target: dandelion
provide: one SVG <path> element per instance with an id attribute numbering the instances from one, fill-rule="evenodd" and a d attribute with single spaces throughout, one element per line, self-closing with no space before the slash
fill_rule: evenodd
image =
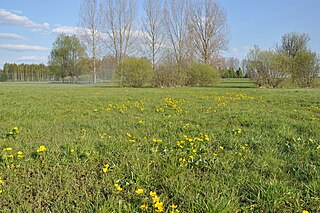
<path id="1" fill-rule="evenodd" d="M 103 172 L 106 173 L 109 171 L 109 164 L 105 164 L 104 169 L 103 167 Z"/>
<path id="2" fill-rule="evenodd" d="M 126 135 L 130 138 L 132 138 L 132 135 L 128 133 Z"/>
<path id="3" fill-rule="evenodd" d="M 119 184 L 115 183 L 114 185 L 118 191 L 122 191 L 123 189 Z"/>
<path id="4" fill-rule="evenodd" d="M 238 128 L 237 131 L 238 134 L 241 134 L 242 133 L 242 129 L 240 128 Z"/>
<path id="5" fill-rule="evenodd" d="M 71 149 L 70 152 L 72 154 L 76 151 L 73 149 Z"/>
<path id="6" fill-rule="evenodd" d="M 18 133 L 19 131 L 18 127 L 14 127 L 13 130 L 15 133 Z"/>
<path id="7" fill-rule="evenodd" d="M 156 143 L 161 143 L 163 141 L 160 139 L 153 139 L 153 142 Z"/>
<path id="8" fill-rule="evenodd" d="M 151 197 L 156 197 L 157 196 L 156 192 L 151 191 L 150 194 Z"/>
<path id="9" fill-rule="evenodd" d="M 303 210 L 302 213 L 309 213 L 309 211 L 305 210 Z"/>
<path id="10" fill-rule="evenodd" d="M 154 206 L 156 208 L 156 212 L 163 212 L 164 210 L 163 206 L 163 202 L 159 202 L 159 201 L 155 203 Z"/>
<path id="11" fill-rule="evenodd" d="M 17 158 L 23 158 L 23 152 L 19 151 L 17 153 Z"/>
<path id="12" fill-rule="evenodd" d="M 224 147 L 223 146 L 219 146 L 219 147 L 220 150 L 224 150 Z"/>
<path id="13" fill-rule="evenodd" d="M 5 149 L 4 147 L 3 152 L 9 151 L 12 151 L 12 148 L 10 147 L 6 148 Z"/>
<path id="14" fill-rule="evenodd" d="M 143 211 L 147 211 L 148 207 L 148 205 L 146 204 L 144 204 L 140 206 L 140 209 Z"/>
<path id="15" fill-rule="evenodd" d="M 46 147 L 43 145 L 41 146 L 37 149 L 38 154 L 39 153 L 44 152 L 46 151 Z"/>
<path id="16" fill-rule="evenodd" d="M 0 185 L 4 185 L 4 182 L 0 176 Z"/>
<path id="17" fill-rule="evenodd" d="M 137 142 L 135 140 L 131 139 L 130 138 L 129 142 L 133 143 Z"/>
<path id="18" fill-rule="evenodd" d="M 14 155 L 10 155 L 6 156 L 7 159 L 11 158 L 12 160 L 14 157 Z"/>
<path id="19" fill-rule="evenodd" d="M 176 209 L 177 207 L 177 205 L 173 204 L 169 206 L 171 207 L 169 208 Z"/>
<path id="20" fill-rule="evenodd" d="M 144 190 L 140 188 L 135 191 L 138 195 L 140 195 L 144 193 Z"/>
<path id="21" fill-rule="evenodd" d="M 160 197 L 156 196 L 153 197 L 153 202 L 156 203 L 160 201 Z"/>
<path id="22" fill-rule="evenodd" d="M 186 162 L 186 159 L 181 157 L 179 159 L 180 162 Z"/>

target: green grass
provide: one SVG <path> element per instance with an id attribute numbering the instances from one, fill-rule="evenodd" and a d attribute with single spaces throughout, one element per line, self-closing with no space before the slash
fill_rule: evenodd
<path id="1" fill-rule="evenodd" d="M 106 87 L 102 85 L 60 85 L 0 83 L 0 152 L 0 177 L 3 182 L 0 186 L 0 212 L 142 212 L 140 207 L 144 198 L 149 199 L 147 212 L 155 212 L 149 192 L 155 191 L 163 204 L 164 212 L 170 212 L 170 205 L 175 204 L 181 212 L 301 212 L 305 210 L 312 212 L 320 211 L 320 108 L 319 89 L 260 89 L 250 88 L 251 83 L 245 81 L 225 80 L 220 86 L 212 88 L 139 89 Z M 37 149 L 43 144 L 47 151 L 37 153 Z M 134 191 L 139 188 L 143 189 L 145 194 L 139 195 Z M 123 190 L 119 192 L 113 184 L 118 183 Z M 23 152 L 23 158 L 18 158 L 17 151 Z M 107 163 L 110 166 L 105 174 L 103 169 Z M 19 132 L 12 131 L 14 127 L 19 127 Z M 11 147 L 12 151 L 2 150 Z"/>

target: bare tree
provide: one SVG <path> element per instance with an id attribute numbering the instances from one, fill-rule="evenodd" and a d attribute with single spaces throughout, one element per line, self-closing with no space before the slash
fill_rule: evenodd
<path id="1" fill-rule="evenodd" d="M 135 11 L 136 13 L 135 7 L 136 3 L 135 0 L 105 0 L 103 11 L 104 9 L 103 18 L 104 16 L 103 32 L 106 33 L 106 45 L 109 50 L 114 57 L 117 64 L 125 58 L 129 54 L 128 52 L 132 43 L 131 42 L 133 36 L 133 32 L 132 28 L 134 23 L 135 17 Z"/>
<path id="2" fill-rule="evenodd" d="M 163 19 L 163 12 L 162 8 L 163 2 L 162 0 L 144 0 L 144 10 L 146 14 L 146 17 L 143 21 L 143 31 L 145 32 L 145 36 L 146 44 L 148 51 L 148 56 L 151 58 L 153 71 L 154 69 L 155 71 L 156 64 L 160 58 L 161 53 L 164 43 L 165 37 Z"/>
<path id="3" fill-rule="evenodd" d="M 186 55 L 187 43 L 189 33 L 188 24 L 188 16 L 190 8 L 189 5 L 190 5 L 189 0 L 172 0 L 167 2 L 164 10 L 165 22 L 167 30 L 169 40 L 172 46 L 176 62 L 181 69 L 181 67 L 184 59 Z"/>
<path id="4" fill-rule="evenodd" d="M 101 21 L 100 5 L 99 0 L 82 0 L 79 13 L 79 25 L 81 29 L 79 33 L 80 34 L 80 38 L 85 46 L 89 56 L 91 56 L 92 61 L 92 65 L 90 67 L 93 78 L 93 82 L 96 83 L 97 75 L 97 61 L 99 46 L 100 41 L 101 43 L 102 36 L 100 32 L 99 32 Z"/>
<path id="5" fill-rule="evenodd" d="M 189 23 L 192 39 L 196 54 L 199 60 L 205 63 L 212 63 L 214 57 L 218 55 L 220 51 L 226 49 L 228 42 L 228 32 L 227 19 L 223 7 L 214 0 L 197 0 L 192 4 L 192 8 Z"/>
<path id="6" fill-rule="evenodd" d="M 289 33 L 282 36 L 282 43 L 281 41 L 280 45 L 276 45 L 276 49 L 278 52 L 286 54 L 290 56 L 291 57 L 295 57 L 299 52 L 303 51 L 307 51 L 309 50 L 308 45 L 309 40 L 310 42 L 310 37 L 306 34 L 305 33 L 301 34 L 292 32 L 293 33 Z"/>

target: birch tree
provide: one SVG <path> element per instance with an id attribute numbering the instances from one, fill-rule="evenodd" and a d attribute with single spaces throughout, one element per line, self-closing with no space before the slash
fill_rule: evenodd
<path id="1" fill-rule="evenodd" d="M 165 20 L 165 24 L 167 29 L 168 37 L 169 41 L 171 44 L 176 62 L 180 69 L 184 59 L 186 55 L 187 43 L 189 31 L 188 26 L 188 16 L 190 7 L 189 6 L 189 0 L 172 0 L 168 2 L 167 1 L 164 11 Z"/>
<path id="2" fill-rule="evenodd" d="M 79 15 L 80 37 L 82 42 L 86 48 L 87 53 L 91 58 L 92 63 L 90 67 L 91 73 L 93 77 L 93 83 L 96 83 L 97 77 L 97 60 L 99 52 L 99 46 L 102 40 L 102 35 L 100 31 L 101 23 L 101 17 L 100 0 L 82 0 L 80 8 Z"/>
<path id="3" fill-rule="evenodd" d="M 127 56 L 129 55 L 130 48 L 132 43 L 133 31 L 133 26 L 135 18 L 135 14 L 136 10 L 135 8 L 136 2 L 133 0 L 105 0 L 103 8 L 103 31 L 106 35 L 105 42 L 107 48 L 114 57 L 117 64 L 121 61 Z"/>
<path id="4" fill-rule="evenodd" d="M 144 35 L 146 42 L 147 52 L 148 56 L 151 60 L 153 70 L 155 70 L 156 64 L 159 61 L 164 44 L 165 36 L 164 29 L 165 31 L 163 20 L 163 8 L 162 10 L 163 1 L 161 0 L 145 0 L 144 3 L 144 10 L 146 14 L 146 18 L 144 19 L 143 20 L 143 29 Z"/>

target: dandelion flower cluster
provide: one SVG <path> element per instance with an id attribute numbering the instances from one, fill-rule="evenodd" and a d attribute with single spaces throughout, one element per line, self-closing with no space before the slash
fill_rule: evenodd
<path id="1" fill-rule="evenodd" d="M 37 149 L 38 154 L 39 153 L 44 152 L 46 151 L 46 147 L 43 145 L 41 146 Z"/>

